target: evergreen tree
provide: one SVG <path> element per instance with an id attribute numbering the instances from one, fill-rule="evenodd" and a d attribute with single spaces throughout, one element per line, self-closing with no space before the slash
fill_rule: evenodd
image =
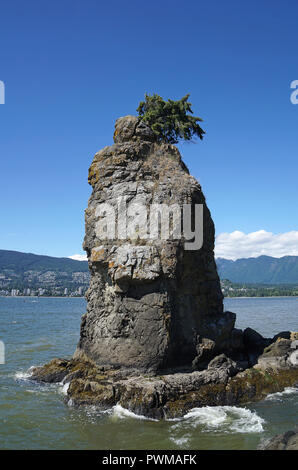
<path id="1" fill-rule="evenodd" d="M 146 123 L 150 127 L 157 137 L 159 141 L 175 144 L 181 139 L 189 141 L 193 136 L 197 136 L 202 140 L 205 133 L 198 123 L 202 121 L 202 119 L 198 117 L 192 116 L 193 112 L 191 108 L 192 104 L 188 102 L 189 94 L 176 101 L 171 100 L 165 101 L 162 97 L 157 94 L 150 95 L 146 94 L 145 97 L 145 101 L 140 102 L 139 106 L 137 109 L 140 119 Z"/>

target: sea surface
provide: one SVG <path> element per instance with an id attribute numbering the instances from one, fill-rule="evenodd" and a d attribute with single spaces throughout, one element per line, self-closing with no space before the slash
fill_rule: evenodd
<path id="1" fill-rule="evenodd" d="M 283 392 L 269 396 L 266 400 L 243 407 L 206 407 L 193 409 L 180 420 L 170 421 L 155 421 L 136 415 L 118 406 L 104 412 L 94 407 L 75 409 L 64 402 L 66 385 L 39 385 L 30 381 L 30 367 L 41 365 L 55 357 L 70 357 L 74 351 L 79 338 L 80 318 L 85 311 L 86 304 L 84 299 L 58 298 L 2 298 L 0 300 L 0 316 L 1 320 L 0 339 L 5 343 L 6 351 L 5 364 L 0 364 L 0 449 L 198 449 L 256 449 L 261 442 L 279 433 L 292 429 L 297 426 L 298 406 L 298 389 L 288 388 Z M 237 313 L 237 327 L 244 328 L 249 326 L 269 337 L 283 330 L 298 330 L 298 298 L 237 298 L 224 300 L 226 309 Z"/>

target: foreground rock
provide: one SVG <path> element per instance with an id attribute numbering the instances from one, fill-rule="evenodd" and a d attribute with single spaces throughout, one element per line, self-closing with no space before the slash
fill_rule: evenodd
<path id="1" fill-rule="evenodd" d="M 266 394 L 281 391 L 286 387 L 298 384 L 298 362 L 293 346 L 298 338 L 296 333 L 282 332 L 272 339 L 264 338 L 250 327 L 243 331 L 235 328 L 236 314 L 223 311 L 223 298 L 214 258 L 214 225 L 199 183 L 190 175 L 176 146 L 156 142 L 151 130 L 132 115 L 117 120 L 114 138 L 115 144 L 96 153 L 89 171 L 89 181 L 93 189 L 86 212 L 86 231 L 84 246 L 87 253 L 91 276 L 90 288 L 87 293 L 87 311 L 82 319 L 79 343 L 72 360 L 55 359 L 43 367 L 34 370 L 32 380 L 69 383 L 67 400 L 74 405 L 96 405 L 110 407 L 118 403 L 137 413 L 156 418 L 181 416 L 191 408 L 207 405 L 234 405 L 264 398 Z M 202 245 L 184 229 L 187 225 L 181 210 L 186 205 L 192 208 L 194 225 L 203 236 Z M 196 220 L 195 207 L 203 208 L 203 219 Z M 157 206 L 166 212 L 152 217 L 152 208 Z M 164 232 L 158 234 L 160 216 Z M 183 237 L 177 236 L 183 220 Z M 148 233 L 152 234 L 152 227 L 158 236 L 148 237 Z"/>
<path id="2" fill-rule="evenodd" d="M 119 404 L 133 412 L 153 418 L 174 418 L 182 416 L 193 407 L 224 405 L 238 405 L 263 399 L 270 393 L 280 392 L 287 386 L 298 386 L 298 366 L 292 363 L 291 357 L 294 351 L 290 344 L 286 349 L 283 337 L 279 338 L 260 354 L 258 362 L 255 366 L 241 371 L 240 365 L 223 354 L 218 356 L 209 362 L 208 368 L 202 371 L 168 373 L 163 375 L 141 375 L 128 374 L 120 368 L 116 369 L 97 365 L 93 362 L 76 359 L 67 360 L 55 359 L 48 364 L 33 371 L 32 379 L 40 381 L 60 382 L 69 383 L 66 400 L 75 406 L 84 405 L 95 405 L 106 408 Z M 264 367 L 264 359 L 271 358 L 270 367 Z M 272 356 L 274 350 L 278 353 L 283 355 Z"/>
<path id="3" fill-rule="evenodd" d="M 285 433 L 278 435 L 271 439 L 271 440 L 260 447 L 261 450 L 298 450 L 298 431 L 289 431 Z"/>

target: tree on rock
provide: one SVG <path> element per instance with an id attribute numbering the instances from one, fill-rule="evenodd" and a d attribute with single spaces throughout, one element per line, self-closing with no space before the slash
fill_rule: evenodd
<path id="1" fill-rule="evenodd" d="M 157 94 L 150 95 L 146 94 L 145 97 L 145 101 L 140 102 L 139 106 L 137 109 L 140 119 L 146 123 L 152 130 L 155 134 L 158 140 L 169 143 L 174 144 L 178 143 L 181 139 L 189 141 L 193 136 L 197 136 L 202 140 L 205 133 L 198 123 L 203 121 L 198 117 L 192 116 L 193 112 L 191 108 L 192 104 L 188 100 L 190 95 L 188 94 L 176 101 L 171 100 L 165 101 L 162 97 Z"/>

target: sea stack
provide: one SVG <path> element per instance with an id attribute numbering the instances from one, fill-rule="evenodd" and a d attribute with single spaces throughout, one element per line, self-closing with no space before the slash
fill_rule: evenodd
<path id="1" fill-rule="evenodd" d="M 248 327 L 244 331 L 234 328 L 236 314 L 223 311 L 223 298 L 214 258 L 214 225 L 199 183 L 189 173 L 175 145 L 157 142 L 152 130 L 136 117 L 127 116 L 117 120 L 113 146 L 106 147 L 96 154 L 89 171 L 89 181 L 93 188 L 86 213 L 86 231 L 84 246 L 87 253 L 91 276 L 90 288 L 87 293 L 87 311 L 82 318 L 79 344 L 72 358 L 55 358 L 46 365 L 31 370 L 31 380 L 68 384 L 65 400 L 70 406 L 89 405 L 110 408 L 118 404 L 136 413 L 155 418 L 179 418 L 194 407 L 224 405 L 239 405 L 264 398 L 270 393 L 278 392 L 289 386 L 298 386 L 298 332 L 284 331 L 268 339 Z M 152 218 L 160 236 L 147 237 L 151 218 L 151 209 L 155 206 L 174 209 L 170 217 Z M 196 207 L 200 208 L 201 235 L 195 249 L 189 249 L 190 233 L 196 229 Z M 194 223 L 178 237 L 179 228 L 187 226 L 183 213 L 186 207 L 191 208 Z M 165 220 L 168 224 L 169 234 L 161 235 Z"/>
<path id="2" fill-rule="evenodd" d="M 159 371 L 170 368 L 189 367 L 199 367 L 225 348 L 234 328 L 235 314 L 223 311 L 223 298 L 214 258 L 214 225 L 200 185 L 189 173 L 176 146 L 157 142 L 150 128 L 133 116 L 125 116 L 116 121 L 113 145 L 104 148 L 96 154 L 89 171 L 89 181 L 93 189 L 86 212 L 86 231 L 84 247 L 87 253 L 92 280 L 87 295 L 87 313 L 83 316 L 80 341 L 75 356 L 90 359 L 99 365 L 112 366 L 141 371 Z M 150 224 L 150 214 L 157 203 L 166 210 L 173 207 L 182 209 L 187 203 L 195 215 L 195 205 L 203 205 L 203 246 L 199 249 L 185 249 L 185 239 L 161 239 L 162 234 L 154 239 L 149 238 Z M 139 218 L 143 223 L 145 214 L 146 234 L 140 233 L 143 228 L 138 227 L 134 215 L 128 216 L 137 205 L 142 208 Z M 109 223 L 115 223 L 115 238 L 102 239 L 108 218 Z M 123 229 L 122 240 L 117 235 L 117 223 Z M 112 212 L 104 213 L 105 204 L 112 208 Z M 134 223 L 134 233 L 127 233 Z"/>

